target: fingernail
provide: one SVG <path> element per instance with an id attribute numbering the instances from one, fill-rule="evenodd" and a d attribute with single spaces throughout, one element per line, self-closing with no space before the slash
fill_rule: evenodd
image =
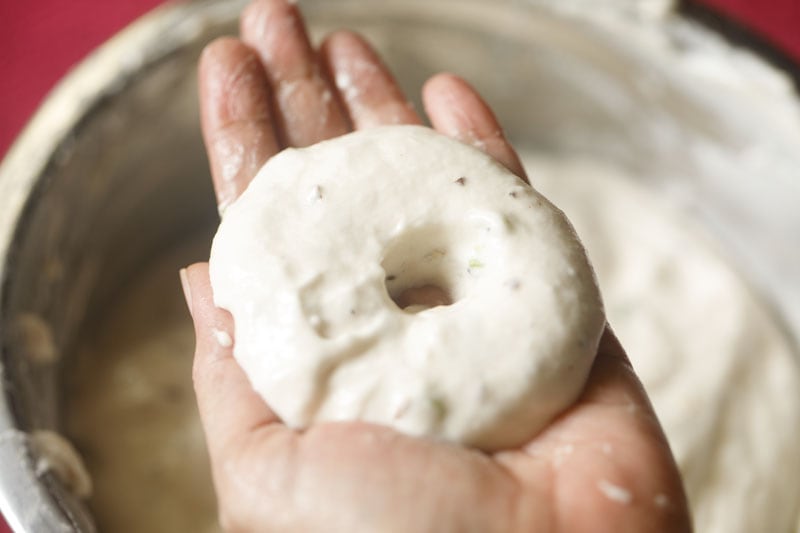
<path id="1" fill-rule="evenodd" d="M 179 276 L 181 284 L 185 299 L 190 315 L 192 314 L 192 300 L 191 287 L 189 282 L 186 268 L 179 269 Z"/>

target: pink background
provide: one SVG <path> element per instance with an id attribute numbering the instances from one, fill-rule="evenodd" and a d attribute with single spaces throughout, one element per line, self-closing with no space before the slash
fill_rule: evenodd
<path id="1" fill-rule="evenodd" d="M 11 143 L 46 94 L 67 71 L 90 51 L 132 20 L 159 4 L 162 0 L 40 0 L 29 2 L 14 0 L 2 0 L 0 4 L 0 155 L 4 154 Z M 716 7 L 761 33 L 800 62 L 800 0 L 702 0 L 705 4 Z"/>
<path id="2" fill-rule="evenodd" d="M 3 155 L 47 93 L 64 74 L 93 49 L 132 20 L 161 3 L 161 0 L 39 0 L 35 1 L 1 0 L 0 5 L 0 156 Z M 800 63 L 800 0 L 702 0 L 705 4 L 716 8 L 761 34 Z M 9 531 L 0 519 L 0 533 Z"/>

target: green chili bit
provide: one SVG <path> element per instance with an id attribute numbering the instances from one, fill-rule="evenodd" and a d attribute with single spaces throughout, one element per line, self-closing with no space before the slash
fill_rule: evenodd
<path id="1" fill-rule="evenodd" d="M 435 419 L 438 421 L 442 421 L 446 416 L 448 411 L 448 407 L 446 402 L 442 397 L 435 396 L 430 399 L 431 407 L 433 411 Z"/>

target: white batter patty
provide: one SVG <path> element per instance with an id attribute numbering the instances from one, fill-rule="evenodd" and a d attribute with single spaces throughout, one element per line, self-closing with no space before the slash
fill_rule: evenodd
<path id="1" fill-rule="evenodd" d="M 234 354 L 257 391 L 286 424 L 300 429 L 318 421 L 361 420 L 384 424 L 413 435 L 427 435 L 490 450 L 519 446 L 577 398 L 585 383 L 605 322 L 601 297 L 584 250 L 565 216 L 537 192 L 484 153 L 420 126 L 391 126 L 358 132 L 302 149 L 288 149 L 269 160 L 244 193 L 226 212 L 211 249 L 210 272 L 216 305 L 232 312 L 235 324 Z"/>

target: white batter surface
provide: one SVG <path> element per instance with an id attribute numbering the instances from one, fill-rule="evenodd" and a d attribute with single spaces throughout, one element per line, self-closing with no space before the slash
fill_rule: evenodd
<path id="1" fill-rule="evenodd" d="M 197 411 L 191 378 L 194 337 L 178 279 L 178 268 L 207 256 L 210 234 L 206 232 L 150 265 L 114 302 L 81 343 L 74 366 L 67 377 L 66 430 L 92 476 L 93 488 L 89 504 L 101 532 L 112 533 L 212 533 L 218 531 L 215 494 L 213 490 L 204 439 Z"/>
<path id="2" fill-rule="evenodd" d="M 210 274 L 216 305 L 231 312 L 235 325 L 234 354 L 255 388 L 287 425 L 301 429 L 317 421 L 360 420 L 387 425 L 413 435 L 428 435 L 493 451 L 522 445 L 579 396 L 588 375 L 605 322 L 600 295 L 583 249 L 562 213 L 504 167 L 481 151 L 420 126 L 387 126 L 354 133 L 299 150 L 286 150 L 268 161 L 238 200 L 228 207 L 211 249 Z M 438 289 L 448 305 L 429 306 L 412 296 L 425 288 Z"/>
<path id="3" fill-rule="evenodd" d="M 686 485 L 697 533 L 795 532 L 800 508 L 800 466 L 800 448 L 797 444 L 800 425 L 800 378 L 797 356 L 765 307 L 696 230 L 617 169 L 595 160 L 548 160 L 529 156 L 524 159 L 533 184 L 566 212 L 584 243 L 600 280 L 609 319 L 646 388 L 670 442 Z"/>
<path id="4" fill-rule="evenodd" d="M 800 425 L 800 380 L 793 352 L 765 306 L 690 225 L 619 171 L 598 161 L 566 161 L 529 157 L 525 159 L 534 184 L 567 212 L 588 250 L 600 280 L 610 321 L 622 340 L 658 411 L 686 482 L 698 533 L 798 532 L 800 449 L 797 445 L 797 429 Z M 96 488 L 91 503 L 102 531 L 114 533 L 142 532 L 215 531 L 216 523 L 213 493 L 191 388 L 190 363 L 194 339 L 177 280 L 177 269 L 188 261 L 185 251 L 156 262 L 121 298 L 83 344 L 68 411 L 69 435 L 85 458 Z M 189 256 L 200 257 L 206 252 L 201 242 Z"/>

